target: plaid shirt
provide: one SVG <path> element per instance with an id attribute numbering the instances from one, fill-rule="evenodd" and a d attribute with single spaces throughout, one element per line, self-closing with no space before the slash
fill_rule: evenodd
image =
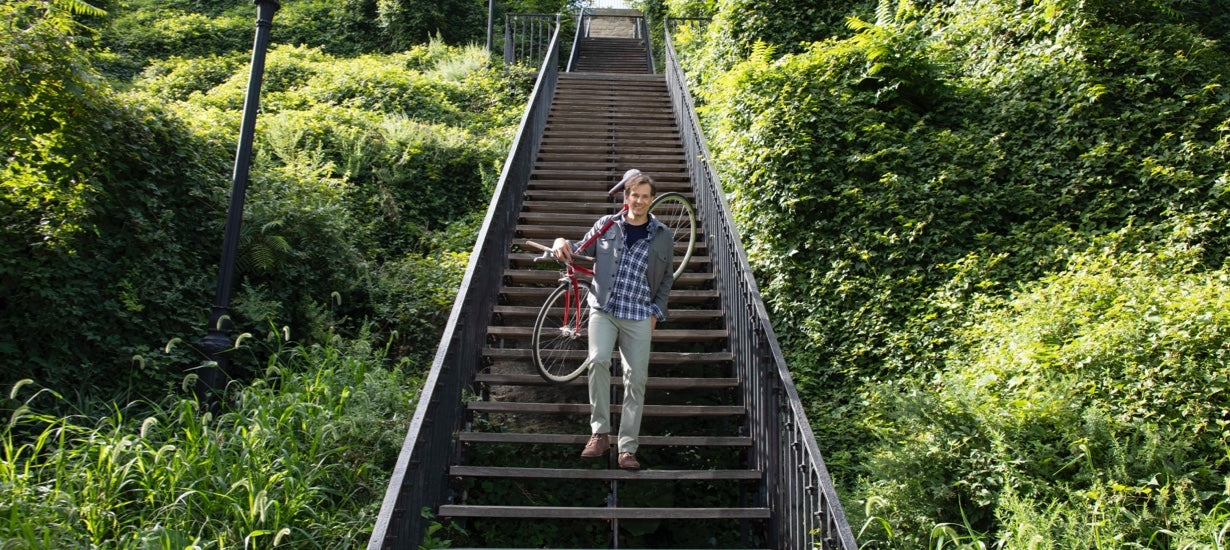
<path id="1" fill-rule="evenodd" d="M 652 300 L 647 277 L 648 266 L 649 246 L 657 230 L 656 224 L 650 223 L 647 237 L 638 241 L 630 248 L 626 248 L 621 256 L 614 285 L 608 302 L 599 309 L 617 318 L 633 320 L 644 320 L 652 315 L 662 322 L 666 317 Z M 588 240 L 600 227 L 594 226 L 581 242 Z M 617 223 L 621 224 L 621 231 L 626 234 L 627 222 L 622 217 Z M 574 244 L 574 252 L 580 247 Z"/>

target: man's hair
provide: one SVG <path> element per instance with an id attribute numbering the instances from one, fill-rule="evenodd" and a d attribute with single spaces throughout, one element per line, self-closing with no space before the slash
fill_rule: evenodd
<path id="1" fill-rule="evenodd" d="M 656 184 L 652 178 L 649 175 L 641 173 L 628 180 L 624 188 L 623 193 L 626 198 L 633 186 L 642 184 L 650 186 L 650 196 L 656 196 Z"/>

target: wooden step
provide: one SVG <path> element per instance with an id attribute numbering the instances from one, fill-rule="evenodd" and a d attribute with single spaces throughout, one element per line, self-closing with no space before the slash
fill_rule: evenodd
<path id="1" fill-rule="evenodd" d="M 542 201 L 569 202 L 569 199 L 580 202 L 585 201 L 592 201 L 595 197 L 595 192 L 591 191 L 575 191 L 541 190 L 531 189 L 524 192 L 524 200 L 529 201 Z M 692 193 L 681 193 L 690 203 L 693 199 Z"/>
<path id="2" fill-rule="evenodd" d="M 658 343 L 701 342 L 728 339 L 730 335 L 729 331 L 724 329 L 713 330 L 660 328 L 653 331 L 653 342 Z M 488 337 L 523 339 L 529 340 L 532 336 L 533 327 L 527 326 L 508 326 L 494 325 L 488 327 L 487 332 Z"/>
<path id="3" fill-rule="evenodd" d="M 518 285 L 533 284 L 559 284 L 560 272 L 553 270 L 523 269 L 507 269 L 504 273 L 506 284 Z M 675 287 L 690 287 L 701 286 L 715 281 L 715 275 L 711 272 L 683 272 L 674 282 Z M 533 237 L 533 235 L 522 235 L 519 230 L 519 236 Z M 562 234 L 558 232 L 549 234 L 557 235 Z"/>
<path id="4" fill-rule="evenodd" d="M 592 226 L 599 217 L 593 214 L 583 212 L 579 213 L 549 213 L 529 211 L 521 213 L 518 220 L 523 224 L 554 224 L 570 226 Z M 682 216 L 665 217 L 657 216 L 660 220 L 664 220 L 664 223 L 677 220 L 681 220 Z"/>
<path id="5" fill-rule="evenodd" d="M 503 300 L 507 300 L 507 304 L 524 304 L 528 302 L 540 306 L 554 287 L 502 287 L 499 293 Z M 719 297 L 718 291 L 714 289 L 680 290 L 671 288 L 668 304 L 688 304 L 705 302 Z"/>
<path id="6" fill-rule="evenodd" d="M 605 145 L 594 146 L 592 151 L 581 150 L 575 143 L 573 150 L 543 148 L 540 152 L 534 163 L 558 163 L 565 162 L 592 166 L 594 162 L 598 163 L 603 170 L 619 171 L 622 167 L 625 171 L 630 167 L 660 164 L 673 165 L 683 161 L 686 165 L 686 158 L 681 151 L 648 152 L 635 154 L 617 153 L 614 148 Z"/>
<path id="7" fill-rule="evenodd" d="M 495 506 L 442 505 L 439 509 L 439 517 L 475 517 L 498 518 L 543 519 L 589 519 L 602 520 L 625 519 L 769 519 L 769 508 L 623 508 Z"/>
<path id="8" fill-rule="evenodd" d="M 591 141 L 605 139 L 625 139 L 632 141 L 644 142 L 648 141 L 665 142 L 678 141 L 679 133 L 675 127 L 647 127 L 641 126 L 619 127 L 598 127 L 577 125 L 563 128 L 548 128 L 543 131 L 543 139 L 564 138 L 583 141 L 587 140 Z"/>
<path id="9" fill-rule="evenodd" d="M 549 414 L 586 415 L 591 414 L 591 406 L 586 403 L 537 403 L 490 401 L 470 401 L 466 407 L 473 412 L 492 413 Z M 718 417 L 741 416 L 745 413 L 745 407 L 733 405 L 722 406 L 662 405 L 642 405 L 642 415 L 648 417 Z M 620 405 L 611 405 L 611 414 L 618 415 L 621 411 Z"/>
<path id="10" fill-rule="evenodd" d="M 612 202 L 604 202 L 596 200 L 592 196 L 587 200 L 575 200 L 569 201 L 535 196 L 526 198 L 522 203 L 523 212 L 570 212 L 575 213 L 584 212 L 598 215 L 615 214 L 620 208 L 620 204 Z"/>
<path id="11" fill-rule="evenodd" d="M 589 434 L 558 434 L 503 432 L 477 432 L 463 431 L 458 434 L 458 440 L 463 443 L 482 444 L 538 444 L 576 446 L 585 445 L 591 437 Z M 749 447 L 753 444 L 750 436 L 660 436 L 640 435 L 637 443 L 643 447 Z M 610 435 L 612 445 L 617 445 L 618 435 Z"/>
<path id="12" fill-rule="evenodd" d="M 533 479 L 580 479 L 605 480 L 758 480 L 763 476 L 760 472 L 753 470 L 652 470 L 630 471 L 615 469 L 577 469 L 452 466 L 449 473 L 458 477 L 487 477 Z"/>
<path id="13" fill-rule="evenodd" d="M 676 308 L 669 311 L 669 322 L 673 324 L 678 323 L 720 321 L 724 319 L 724 311 L 716 309 L 690 309 Z M 493 313 L 497 318 L 505 320 L 512 319 L 524 319 L 532 322 L 539 312 L 542 306 L 522 306 L 498 305 L 493 308 Z"/>
<path id="14" fill-rule="evenodd" d="M 562 142 L 554 144 L 547 143 L 539 149 L 539 154 L 558 153 L 582 153 L 598 151 L 614 155 L 626 155 L 631 156 L 653 154 L 683 154 L 682 144 L 666 144 L 655 146 L 644 146 L 631 149 L 617 149 L 605 144 L 596 145 L 573 142 Z"/>
<path id="15" fill-rule="evenodd" d="M 591 97 L 589 113 L 582 114 L 578 113 L 578 109 L 553 107 L 548 112 L 548 123 L 566 121 L 575 121 L 580 123 L 600 125 L 618 121 L 625 121 L 629 119 L 636 121 L 668 122 L 674 124 L 673 110 L 669 102 L 640 102 L 620 105 L 618 109 L 614 108 L 597 109 Z M 602 115 L 594 115 L 591 111 L 603 111 Z"/>
<path id="16" fill-rule="evenodd" d="M 548 261 L 544 262 L 536 261 L 543 255 L 539 253 L 530 254 L 532 253 L 513 252 L 508 255 L 511 266 L 540 268 L 545 265 L 548 266 L 552 264 Z M 699 255 L 694 251 L 693 256 L 689 259 L 688 266 L 688 271 L 703 271 L 708 272 L 711 261 L 711 257 Z M 676 256 L 673 263 L 675 267 L 678 267 L 682 261 L 682 257 Z M 545 245 L 549 243 L 541 243 Z"/>
<path id="17" fill-rule="evenodd" d="M 675 390 L 698 389 L 726 389 L 738 386 L 739 380 L 735 378 L 684 378 L 662 377 L 648 377 L 646 384 L 646 389 L 664 389 Z M 538 374 L 503 374 L 481 373 L 476 376 L 475 381 L 491 385 L 534 386 L 551 386 Z M 564 385 L 579 386 L 588 386 L 588 377 L 581 376 Z M 622 377 L 613 377 L 611 379 L 611 386 L 622 387 L 623 383 Z"/>
<path id="18" fill-rule="evenodd" d="M 701 365 L 730 363 L 734 358 L 733 353 L 728 351 L 704 352 L 677 352 L 651 351 L 649 361 L 651 367 L 658 365 Z M 529 361 L 531 357 L 531 350 L 523 348 L 500 348 L 484 347 L 483 356 L 488 359 L 499 360 Z M 568 352 L 562 357 L 583 361 L 587 355 L 586 350 L 579 350 L 575 352 Z M 616 357 L 617 352 L 613 352 L 612 357 Z"/>

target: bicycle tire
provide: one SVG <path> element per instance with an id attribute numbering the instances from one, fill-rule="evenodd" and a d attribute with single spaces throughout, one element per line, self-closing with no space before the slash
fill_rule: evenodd
<path id="1" fill-rule="evenodd" d="M 676 250 L 683 246 L 683 253 L 682 258 L 673 274 L 673 280 L 677 280 L 681 274 L 685 271 L 694 251 L 697 238 L 697 224 L 695 210 L 691 204 L 681 193 L 669 192 L 658 196 L 650 206 L 649 212 L 670 229 L 673 235 Z"/>
<path id="2" fill-rule="evenodd" d="M 532 358 L 538 373 L 550 384 L 563 384 L 575 379 L 585 370 L 588 351 L 588 323 L 590 309 L 587 302 L 589 291 L 588 284 L 581 282 L 579 286 L 579 305 L 567 303 L 570 316 L 579 310 L 581 317 L 580 324 L 572 323 L 576 329 L 564 325 L 565 304 L 571 291 L 571 283 L 563 283 L 552 291 L 537 314 L 532 333 Z"/>

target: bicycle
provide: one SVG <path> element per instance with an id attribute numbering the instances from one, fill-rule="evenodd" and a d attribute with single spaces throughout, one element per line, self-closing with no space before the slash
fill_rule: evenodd
<path id="1" fill-rule="evenodd" d="M 578 278 L 578 274 L 591 277 L 595 274 L 592 270 L 575 264 L 576 259 L 593 263 L 595 258 L 573 254 L 573 262 L 564 262 L 552 256 L 550 247 L 528 240 L 526 245 L 544 252 L 535 262 L 553 261 L 563 266 L 558 286 L 551 292 L 537 314 L 532 331 L 532 359 L 539 374 L 550 384 L 563 384 L 575 379 L 583 372 L 588 351 L 587 334 L 589 310 L 587 303 L 591 283 Z M 683 248 L 682 260 L 672 275 L 676 281 L 684 271 L 694 251 L 697 236 L 695 209 L 681 193 L 667 192 L 656 197 L 648 210 L 672 232 L 676 248 Z M 627 209 L 627 204 L 594 235 L 579 246 L 578 250 L 588 247 L 611 227 Z M 608 195 L 614 195 L 622 190 L 622 184 L 611 189 Z"/>

